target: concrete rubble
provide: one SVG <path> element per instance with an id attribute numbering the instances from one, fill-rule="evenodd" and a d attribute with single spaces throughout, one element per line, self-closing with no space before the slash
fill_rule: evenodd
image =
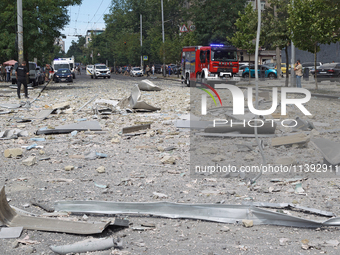
<path id="1" fill-rule="evenodd" d="M 216 89 L 222 100 L 223 106 L 208 97 L 206 117 L 201 112 L 201 98 L 203 91 L 193 87 L 189 88 L 181 84 L 178 79 L 155 79 L 151 81 L 114 75 L 109 79 L 89 79 L 83 75 L 74 80 L 74 84 L 49 84 L 42 92 L 40 86 L 29 91 L 31 102 L 18 102 L 15 90 L 8 90 L 8 86 L 1 83 L 0 92 L 9 96 L 1 97 L 0 110 L 1 167 L 0 184 L 6 186 L 7 202 L 12 209 L 13 221 L 1 222 L 0 233 L 0 253 L 5 254 L 49 254 L 51 248 L 74 245 L 83 248 L 82 241 L 91 242 L 101 238 L 110 239 L 107 254 L 179 254 L 267 254 L 290 254 L 315 250 L 319 253 L 336 254 L 339 245 L 337 216 L 340 210 L 339 187 L 336 170 L 339 164 L 340 102 L 335 98 L 312 97 L 305 106 L 313 115 L 305 116 L 296 106 L 288 105 L 286 114 L 282 115 L 280 103 L 272 115 L 260 116 L 258 120 L 273 124 L 258 128 L 259 148 L 254 129 L 224 126 L 213 128 L 212 116 L 216 119 L 254 124 L 255 115 L 250 112 L 245 102 L 245 115 L 235 115 L 232 110 L 233 102 L 232 94 L 226 89 Z M 188 205 L 206 205 L 196 210 L 205 217 L 209 214 L 210 206 L 216 205 L 230 209 L 236 220 L 231 223 L 213 222 L 188 217 L 170 218 L 156 217 L 154 203 Z M 140 203 L 150 209 L 134 218 L 125 210 L 108 214 L 82 210 L 78 213 L 62 212 L 51 212 L 56 201 L 66 201 L 71 204 L 77 201 L 90 201 L 97 207 L 99 201 L 118 203 Z M 272 104 L 271 86 L 284 87 L 284 81 L 263 81 L 260 88 L 267 89 L 259 94 L 259 109 L 269 109 Z M 260 171 L 239 172 L 242 167 L 270 166 L 289 171 L 271 173 L 262 170 L 261 177 L 256 178 Z M 334 83 L 322 82 L 319 93 L 331 93 L 340 97 L 340 87 Z M 49 219 L 57 221 L 69 230 L 55 228 L 56 224 L 47 222 L 38 228 L 33 228 L 33 222 Z M 115 216 L 130 221 L 129 227 L 110 226 Z M 294 226 L 272 224 L 281 216 L 294 221 Z M 91 250 L 66 250 L 74 253 L 83 251 L 92 254 L 102 254 L 98 246 Z M 88 230 L 86 234 L 74 235 L 73 224 L 80 224 L 82 231 Z M 314 84 L 303 83 L 304 88 L 314 90 Z M 23 227 L 22 233 L 10 232 L 17 227 Z M 247 86 L 241 82 L 238 86 L 246 93 Z M 217 172 L 218 167 L 225 167 L 228 171 Z M 188 216 L 193 214 L 192 208 L 186 208 Z M 289 98 L 299 98 L 300 95 L 291 94 Z M 148 220 L 152 221 L 152 225 L 143 225 Z M 178 209 L 178 213 L 183 213 L 185 209 Z M 42 207 L 49 208 L 48 214 Z M 292 129 L 295 120 L 298 125 Z M 118 238 L 125 242 L 117 243 Z"/>

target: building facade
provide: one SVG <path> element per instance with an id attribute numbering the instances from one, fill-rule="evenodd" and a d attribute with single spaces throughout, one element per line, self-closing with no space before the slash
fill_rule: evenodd
<path id="1" fill-rule="evenodd" d="M 104 32 L 106 30 L 87 30 L 85 38 L 86 41 L 84 46 L 87 48 L 89 43 L 91 42 L 91 38 L 92 34 L 95 35 L 95 36 L 100 34 Z"/>

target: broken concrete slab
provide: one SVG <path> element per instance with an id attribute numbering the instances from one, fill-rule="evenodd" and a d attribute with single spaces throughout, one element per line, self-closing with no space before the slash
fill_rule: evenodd
<path id="1" fill-rule="evenodd" d="M 122 130 L 122 132 L 123 134 L 135 132 L 141 130 L 149 129 L 151 128 L 151 124 L 147 124 L 143 125 L 140 125 L 128 127 L 124 127 Z"/>
<path id="2" fill-rule="evenodd" d="M 0 193 L 0 223 L 10 227 L 22 227 L 25 229 L 46 231 L 53 232 L 57 232 L 77 234 L 92 234 L 101 233 L 109 224 L 109 222 L 90 222 L 92 223 L 85 222 L 71 221 L 55 219 L 29 216 L 17 214 L 9 205 L 7 201 L 5 192 L 5 188 L 3 187 Z"/>
<path id="3" fill-rule="evenodd" d="M 17 139 L 19 137 L 27 137 L 29 132 L 18 129 L 10 129 L 12 130 L 8 130 L 1 132 L 0 133 L 0 139 Z"/>
<path id="4" fill-rule="evenodd" d="M 195 219 L 234 224 L 239 223 L 243 220 L 252 220 L 254 225 L 262 225 L 260 224 L 275 225 L 297 227 L 309 227 L 316 228 L 324 226 L 340 226 L 340 217 L 333 218 L 322 222 L 305 219 L 280 213 L 258 208 L 252 206 L 240 205 L 208 204 L 195 204 L 173 203 L 163 202 L 153 203 L 125 202 L 91 201 L 58 201 L 55 205 L 56 211 L 67 211 L 73 213 L 113 214 L 126 214 L 149 215 L 171 218 L 182 218 Z"/>
<path id="5" fill-rule="evenodd" d="M 306 135 L 304 133 L 300 133 L 298 134 L 292 135 L 279 137 L 273 138 L 271 141 L 271 145 L 275 147 L 276 146 L 286 145 L 301 144 L 305 144 L 309 142 L 310 138 Z"/>
<path id="6" fill-rule="evenodd" d="M 137 110 L 150 111 L 156 111 L 162 109 L 150 105 L 143 101 L 140 101 L 141 97 L 141 93 L 137 84 L 133 87 L 131 94 L 128 98 L 122 100 L 118 105 L 121 109 L 128 108 L 129 108 Z"/>
<path id="7" fill-rule="evenodd" d="M 100 126 L 99 122 L 95 121 L 82 121 L 82 122 L 70 124 L 68 124 L 56 127 L 53 129 L 43 128 L 36 131 L 37 136 L 38 135 L 43 134 L 61 134 L 70 133 L 73 131 L 89 131 L 87 130 L 94 131 L 100 131 L 102 130 Z"/>
<path id="8" fill-rule="evenodd" d="M 42 110 L 39 113 L 38 111 L 37 115 L 33 118 L 43 120 L 47 118 L 54 110 L 52 109 L 46 109 Z"/>
<path id="9" fill-rule="evenodd" d="M 154 83 L 146 79 L 145 80 L 141 80 L 138 84 L 139 89 L 142 91 L 161 91 L 162 89 L 154 84 Z"/>
<path id="10" fill-rule="evenodd" d="M 23 227 L 2 227 L 4 228 L 0 228 L 0 239 L 3 239 L 8 238 L 8 239 L 12 238 L 16 238 L 20 237 L 21 233 L 22 233 Z"/>
<path id="11" fill-rule="evenodd" d="M 236 132 L 240 134 L 254 134 L 255 130 L 254 127 L 253 127 L 246 125 L 238 124 L 232 125 L 228 125 L 222 124 L 224 125 L 217 125 L 214 127 L 209 127 L 205 128 L 204 132 L 209 133 L 218 133 L 222 134 L 225 133 Z M 260 127 L 257 127 L 257 133 L 260 134 L 274 134 L 277 126 L 275 122 L 261 122 L 264 124 Z"/>
<path id="12" fill-rule="evenodd" d="M 311 141 L 313 145 L 314 144 L 316 148 L 320 151 L 323 156 L 329 163 L 333 165 L 337 165 L 340 164 L 340 143 L 338 143 L 328 140 L 324 138 L 320 138 L 316 139 L 312 139 Z"/>
<path id="13" fill-rule="evenodd" d="M 92 107 L 95 115 L 111 115 L 112 113 L 113 112 L 121 108 L 117 107 L 117 106 L 119 102 L 118 100 L 110 100 L 102 99 L 98 99 L 94 102 L 94 106 Z"/>
<path id="14" fill-rule="evenodd" d="M 31 156 L 22 161 L 22 164 L 27 166 L 31 166 L 37 163 L 37 160 L 35 156 Z"/>
<path id="15" fill-rule="evenodd" d="M 56 109 L 62 110 L 70 108 L 70 103 L 68 102 L 61 102 L 63 103 L 58 103 L 51 106 L 51 108 L 54 110 L 58 110 Z"/>
<path id="16" fill-rule="evenodd" d="M 22 156 L 23 152 L 24 151 L 20 148 L 14 148 L 12 149 L 6 149 L 4 152 L 4 156 L 7 158 L 16 158 L 20 156 Z"/>

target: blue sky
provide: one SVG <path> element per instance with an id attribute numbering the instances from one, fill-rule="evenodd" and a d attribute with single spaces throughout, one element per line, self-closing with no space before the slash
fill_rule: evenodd
<path id="1" fill-rule="evenodd" d="M 111 4 L 111 0 L 83 0 L 81 6 L 73 6 L 68 8 L 68 13 L 70 16 L 70 22 L 61 33 L 65 34 L 67 38 L 62 40 L 66 41 L 65 42 L 65 51 L 66 53 L 71 44 L 72 40 L 77 42 L 78 38 L 74 35 L 80 35 L 85 36 L 87 30 L 96 29 L 105 29 L 105 23 L 103 19 L 104 15 L 109 13 L 109 8 Z"/>

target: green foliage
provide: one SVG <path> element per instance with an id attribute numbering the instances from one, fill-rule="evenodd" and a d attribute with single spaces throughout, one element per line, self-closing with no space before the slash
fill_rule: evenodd
<path id="1" fill-rule="evenodd" d="M 234 24 L 239 16 L 239 11 L 243 12 L 246 5 L 246 0 L 231 1 L 221 0 L 208 0 L 204 1 L 200 0 L 193 0 L 190 8 L 191 18 L 196 27 L 197 38 L 199 38 L 199 43 L 203 45 L 208 45 L 211 43 L 226 43 L 226 37 L 232 37 L 236 31 L 237 25 Z"/>
<path id="2" fill-rule="evenodd" d="M 291 0 L 269 0 L 270 6 L 267 6 L 265 10 L 262 13 L 261 22 L 262 20 L 261 29 L 261 44 L 266 45 L 270 47 L 274 47 L 278 46 L 281 50 L 285 47 L 290 43 L 291 39 L 291 32 L 288 27 L 287 20 L 289 16 L 288 11 L 288 5 Z"/>
<path id="3" fill-rule="evenodd" d="M 252 5 L 248 4 L 246 8 L 244 13 L 239 12 L 239 17 L 236 21 L 235 26 L 237 27 L 237 31 L 232 38 L 228 37 L 228 38 L 234 46 L 240 48 L 244 50 L 247 50 L 248 53 L 253 54 L 255 51 L 255 45 L 253 41 L 256 37 L 257 25 L 258 16 L 257 18 L 257 12 L 253 10 Z"/>
<path id="4" fill-rule="evenodd" d="M 320 44 L 329 44 L 339 40 L 339 16 L 334 14 L 333 4 L 329 4 L 323 0 L 302 0 L 291 2 L 288 11 L 289 15 L 288 24 L 289 28 L 292 33 L 292 39 L 296 47 L 302 50 L 305 50 L 314 53 L 315 71 L 316 69 L 316 53 L 320 51 Z M 318 88 L 317 79 L 315 79 L 316 90 Z"/>
<path id="5" fill-rule="evenodd" d="M 69 17 L 67 13 L 67 6 L 81 4 L 82 0 L 60 0 L 56 1 L 50 0 L 23 0 L 23 27 L 24 49 L 24 57 L 26 61 L 31 60 L 36 57 L 41 61 L 44 59 L 44 62 L 50 62 L 54 58 L 53 54 L 55 49 L 53 45 L 55 38 L 60 37 L 60 32 L 69 21 Z M 8 0 L 1 0 L 0 5 L 0 15 L 1 19 L 0 26 L 0 56 L 1 60 L 8 60 L 8 58 L 12 58 L 17 59 L 17 48 L 15 44 L 17 27 L 17 10 L 16 1 Z"/>
<path id="6" fill-rule="evenodd" d="M 339 32 L 339 17 L 329 16 L 325 14 L 332 12 L 331 5 L 325 4 L 324 0 L 301 0 L 299 1 L 294 1 L 294 4 L 290 4 L 288 11 L 290 15 L 288 22 L 289 27 L 292 34 L 292 39 L 294 43 L 299 49 L 308 51 L 312 53 L 317 53 L 320 49 L 320 44 L 329 44 L 338 40 L 337 32 Z"/>
<path id="7" fill-rule="evenodd" d="M 83 36 L 78 38 L 77 42 L 76 42 L 73 40 L 72 39 L 71 45 L 68 50 L 67 53 L 67 57 L 75 56 L 75 62 L 79 62 L 83 63 L 84 61 L 84 53 L 85 37 L 83 37 Z"/>

